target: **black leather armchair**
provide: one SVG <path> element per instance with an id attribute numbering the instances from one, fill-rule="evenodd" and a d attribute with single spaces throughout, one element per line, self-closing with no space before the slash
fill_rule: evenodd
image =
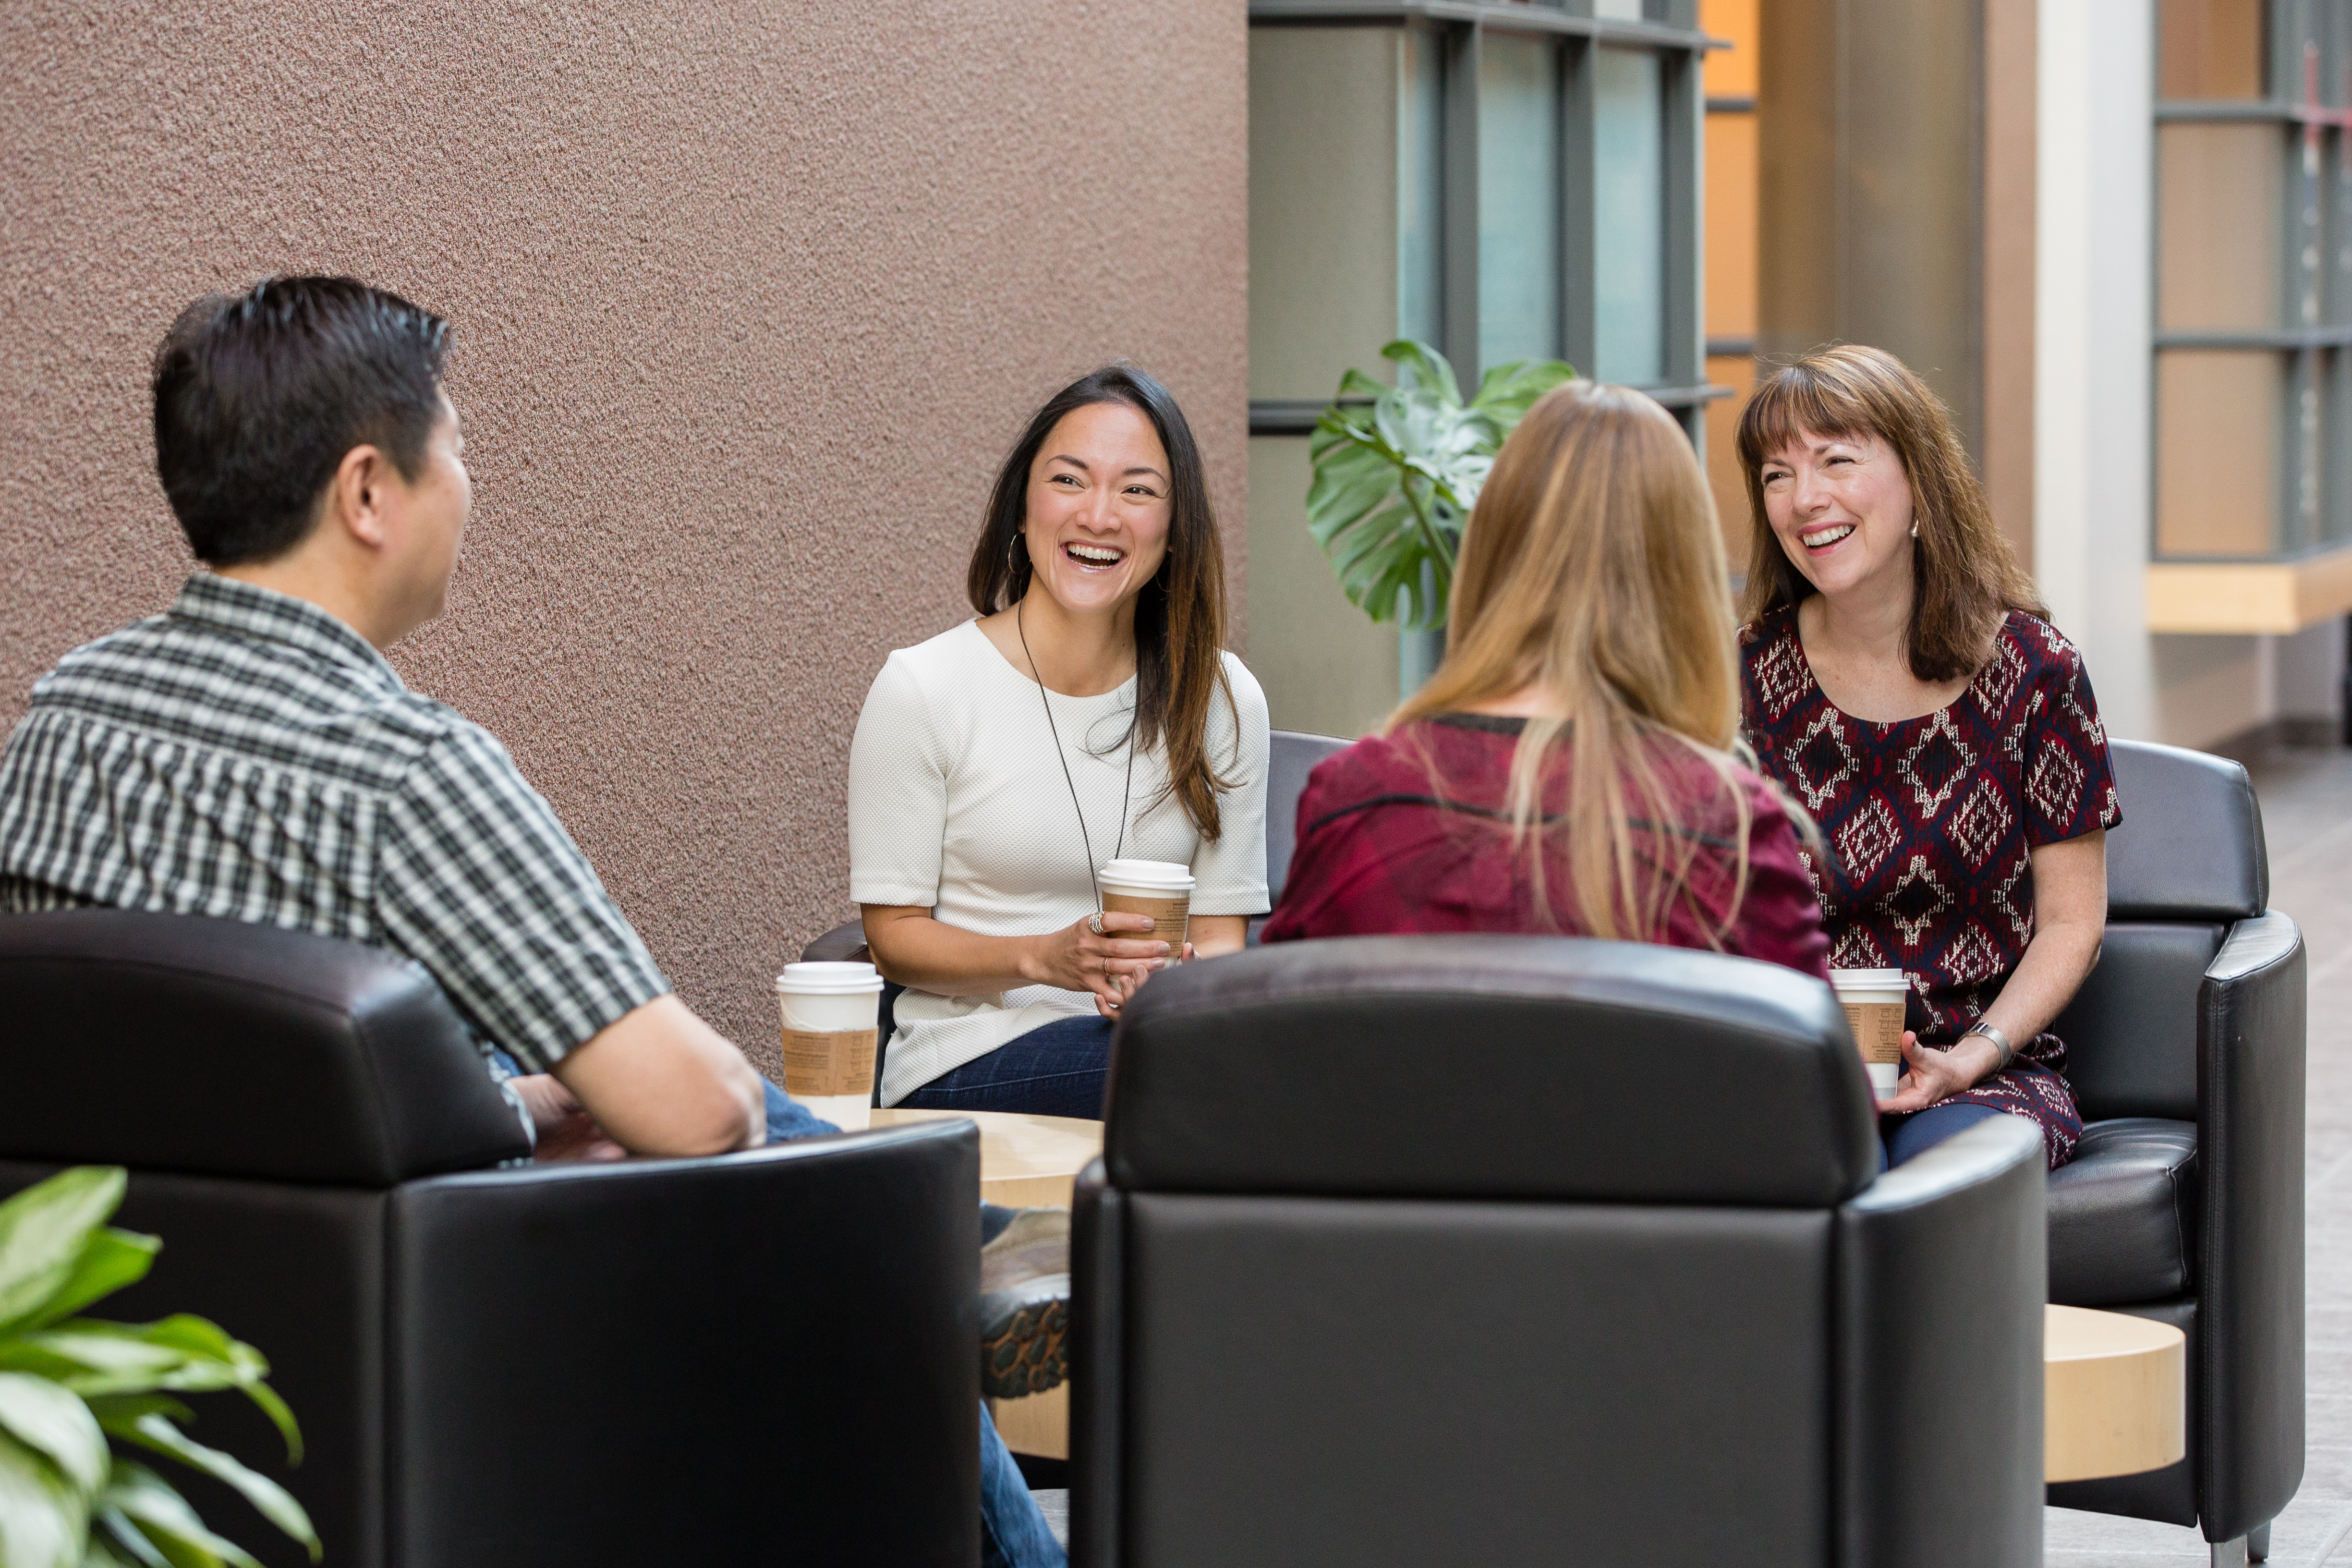
<path id="1" fill-rule="evenodd" d="M 1319 1564 L 1621 1561 L 2009 1568 L 2041 1559 L 2044 1177 L 2039 1136 L 2021 1120 L 1997 1118 L 1876 1180 L 1870 1089 L 1827 987 L 1772 965 L 1664 948 L 1564 939 L 1469 936 L 1348 939 L 1269 947 L 1159 976 L 1123 1019 L 1110 1082 L 1106 1155 L 1081 1178 L 1074 1228 L 1073 1560 L 1081 1568 L 1240 1563 Z"/>
<path id="2" fill-rule="evenodd" d="M 2267 908 L 2267 866 L 2258 805 L 2244 768 L 2224 759 L 2163 746 L 2118 742 L 2112 746 L 2125 823 L 2108 838 L 2109 922 L 2098 966 L 2054 1029 L 2070 1047 L 2067 1072 L 2087 1123 L 2076 1158 L 2049 1179 L 2050 1300 L 2158 1319 L 2184 1329 L 2190 1346 L 2189 1455 L 2181 1464 L 2142 1475 L 2051 1486 L 2051 1503 L 2200 1526 L 2221 1560 L 2242 1537 L 2257 1559 L 2266 1551 L 2268 1525 L 2297 1490 L 2304 1466 L 2305 958 L 2294 921 Z"/>
<path id="3" fill-rule="evenodd" d="M 929 1563 L 969 1568 L 978 1552 L 977 1137 L 967 1122 L 831 1137 L 721 1158 L 493 1169 L 527 1152 L 521 1131 L 447 1000 L 420 967 L 364 946 L 225 921 L 93 910 L 0 919 L 0 1194 L 22 1188 L 66 1163 L 121 1163 L 132 1171 L 121 1223 L 164 1238 L 152 1276 L 100 1309 L 117 1319 L 201 1312 L 262 1348 L 308 1438 L 308 1460 L 290 1471 L 273 1431 L 241 1403 L 206 1398 L 200 1434 L 289 1485 L 315 1518 L 331 1563 L 349 1568 L 501 1568 L 629 1563 Z M 192 1478 L 186 1488 L 210 1520 L 274 1564 L 305 1561 L 226 1491 Z"/>

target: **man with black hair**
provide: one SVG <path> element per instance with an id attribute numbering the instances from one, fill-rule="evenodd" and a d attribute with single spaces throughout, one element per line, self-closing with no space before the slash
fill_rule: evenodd
<path id="1" fill-rule="evenodd" d="M 194 552 L 204 563 L 166 612 L 72 651 L 39 683 L 0 761 L 0 910 L 22 911 L 93 905 L 237 919 L 356 941 L 411 956 L 434 975 L 474 1031 L 541 1155 L 710 1154 L 832 1130 L 766 1084 L 738 1049 L 683 1005 L 563 827 L 494 737 L 448 707 L 408 690 L 380 650 L 441 614 L 472 501 L 458 417 L 442 385 L 449 328 L 433 312 L 347 278 L 296 277 L 198 301 L 179 316 L 155 356 L 152 377 L 158 474 Z M 982 1414 L 983 1563 L 1055 1564 L 1063 1555 Z"/>
<path id="2" fill-rule="evenodd" d="M 88 904 L 242 919 L 362 942 L 407 954 L 431 972 L 483 1042 L 527 1069 L 509 1086 L 550 1153 L 610 1140 L 630 1152 L 684 1155 L 753 1147 L 768 1135 L 761 1079 L 739 1052 L 681 1004 L 576 847 L 496 740 L 449 708 L 408 690 L 379 650 L 441 614 L 472 500 L 458 419 L 441 387 L 447 324 L 407 301 L 346 279 L 286 279 L 191 305 L 169 331 L 153 363 L 158 474 L 194 554 L 212 569 L 191 577 L 169 612 L 73 651 L 39 684 L 0 764 L 0 908 L 22 910 Z"/>

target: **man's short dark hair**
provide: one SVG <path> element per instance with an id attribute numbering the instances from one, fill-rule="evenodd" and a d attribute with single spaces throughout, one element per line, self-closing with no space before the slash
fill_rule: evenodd
<path id="1" fill-rule="evenodd" d="M 199 300 L 180 314 L 156 353 L 152 377 L 158 477 L 196 557 L 217 567 L 269 559 L 295 547 L 310 530 L 320 493 L 351 448 L 366 443 L 384 451 L 405 480 L 415 479 L 440 409 L 440 384 L 450 332 L 445 320 L 395 295 L 340 276 L 271 279 L 240 296 L 215 295 Z"/>

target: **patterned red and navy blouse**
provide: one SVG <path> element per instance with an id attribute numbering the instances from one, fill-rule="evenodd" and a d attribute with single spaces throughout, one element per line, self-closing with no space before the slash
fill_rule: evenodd
<path id="1" fill-rule="evenodd" d="M 2121 819 L 2105 735 L 2079 652 L 2049 624 L 2017 611 L 2007 616 L 1991 658 L 1955 701 L 1927 716 L 1883 724 L 1857 720 L 1832 706 L 1814 679 L 1790 606 L 1741 631 L 1745 729 L 1761 766 L 1816 817 L 1833 864 L 1811 867 L 1829 930 L 1833 968 L 1902 968 L 1912 986 L 1906 1022 L 1924 1044 L 1949 1046 L 1993 1003 L 2034 934 L 2031 849 L 2116 826 Z M 2065 1046 L 2047 1032 L 2019 1047 L 2010 1068 L 1954 1098 L 2032 1119 L 2042 1131 L 2051 1169 L 2067 1162 L 2081 1133 L 2081 1118 L 2064 1075 Z"/>
<path id="2" fill-rule="evenodd" d="M 1435 932 L 1577 934 L 1574 881 L 1559 835 L 1547 836 L 1546 900 L 1555 917 L 1548 923 L 1538 914 L 1523 847 L 1513 847 L 1508 813 L 1508 775 L 1524 720 L 1450 712 L 1360 742 L 1315 767 L 1298 804 L 1297 848 L 1279 901 L 1261 937 L 1266 942 L 1363 934 Z M 1681 748 L 1662 748 L 1657 760 L 1669 793 L 1680 800 L 1672 831 L 1696 848 L 1688 870 L 1688 898 L 1669 903 L 1663 943 L 1706 950 L 1738 897 L 1737 916 L 1722 938 L 1721 950 L 1826 976 L 1828 945 L 1791 823 L 1764 780 L 1735 768 L 1750 810 L 1748 879 L 1744 892 L 1735 886 L 1737 816 L 1714 772 Z M 1565 803 L 1570 741 L 1551 760 L 1544 805 L 1555 815 Z M 1636 848 L 1647 848 L 1655 830 L 1644 822 L 1635 826 Z"/>

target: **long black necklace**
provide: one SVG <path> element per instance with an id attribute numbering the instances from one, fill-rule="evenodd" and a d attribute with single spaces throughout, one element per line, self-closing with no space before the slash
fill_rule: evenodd
<path id="1" fill-rule="evenodd" d="M 1103 911 L 1103 900 L 1083 809 L 1059 739 L 1049 700 L 1033 653 L 1026 642 L 1022 609 L 1025 600 L 1016 604 L 1016 630 L 1038 689 L 1054 745 L 1077 818 L 1087 862 L 1089 880 L 1097 894 L 1097 920 Z M 1131 714 L 1127 742 L 1127 762 L 1122 791 L 1118 836 L 1112 858 L 1118 858 L 1123 846 L 1130 800 L 1136 724 L 1139 717 L 1139 702 Z"/>

